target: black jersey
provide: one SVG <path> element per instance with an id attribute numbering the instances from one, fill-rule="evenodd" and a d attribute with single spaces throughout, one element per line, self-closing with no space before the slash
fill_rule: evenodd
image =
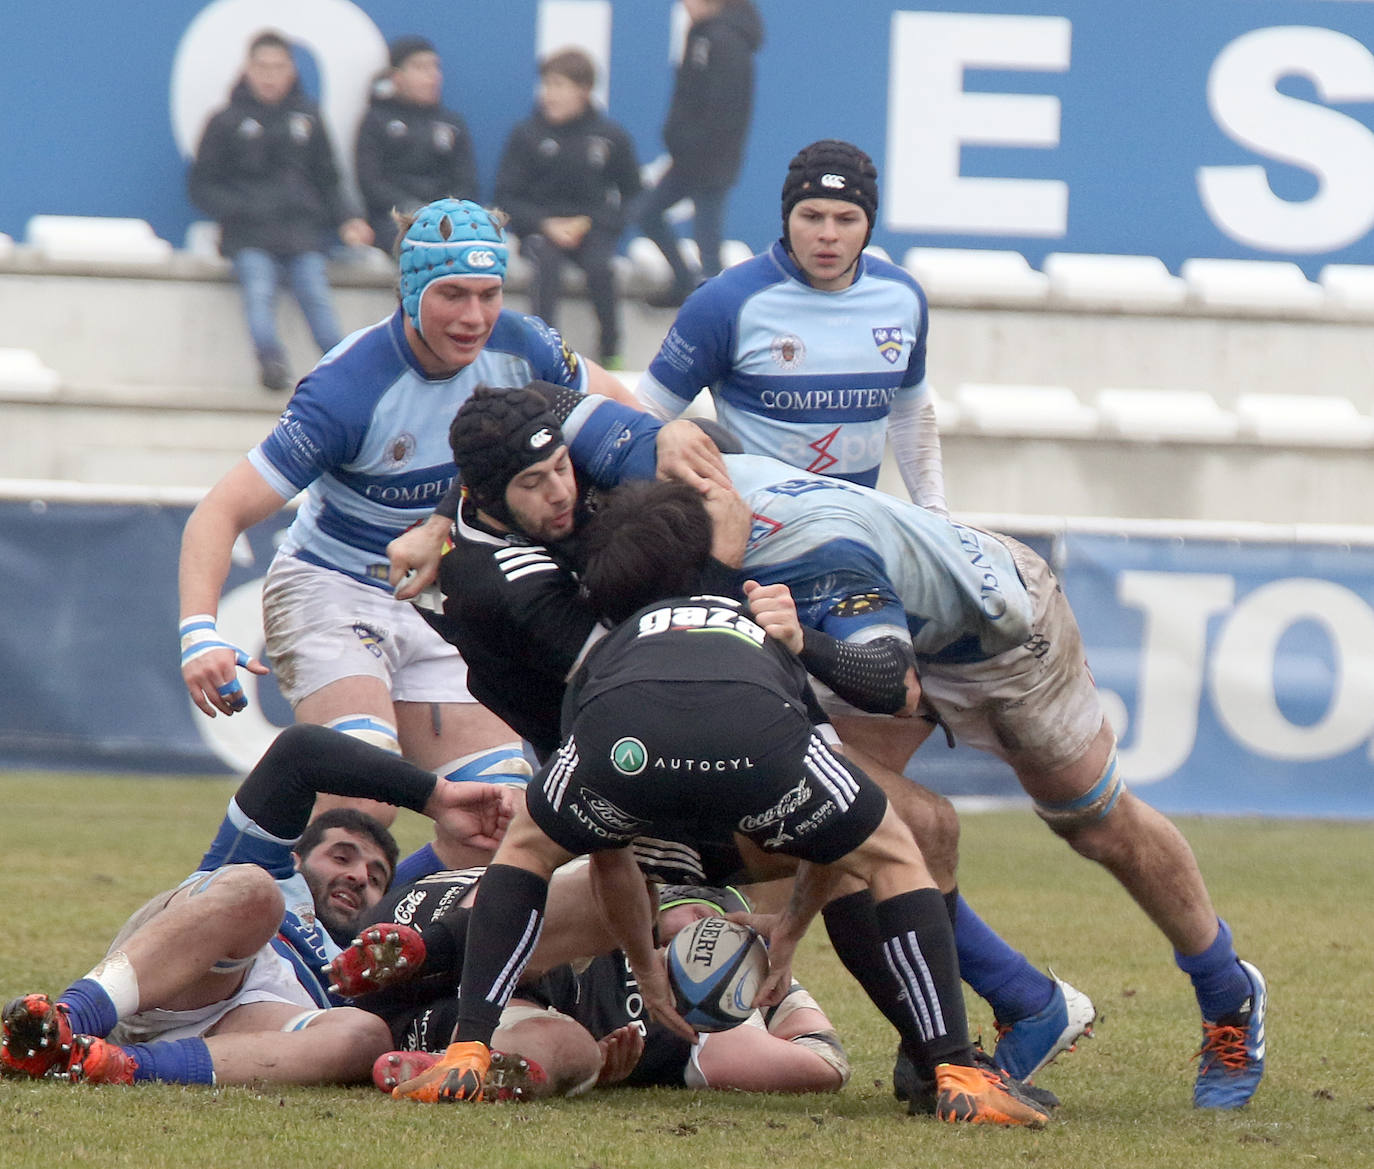
<path id="1" fill-rule="evenodd" d="M 645 682 L 737 682 L 757 685 L 785 700 L 804 705 L 816 723 L 827 721 L 812 693 L 806 672 L 798 659 L 747 616 L 744 602 L 729 596 L 701 595 L 664 600 L 645 607 L 615 628 L 595 648 L 568 687 L 564 707 L 564 731 L 566 735 L 576 711 L 598 697 L 620 687 Z"/>
<path id="2" fill-rule="evenodd" d="M 470 506 L 463 507 L 455 522 L 453 547 L 441 560 L 439 580 L 444 597 L 443 616 L 429 615 L 433 626 L 460 651 L 468 668 L 469 688 L 474 697 L 519 733 L 543 759 L 557 747 L 559 713 L 567 677 L 592 643 L 605 631 L 580 594 L 570 545 L 552 546 L 535 543 L 519 533 L 493 533 L 476 523 Z"/>

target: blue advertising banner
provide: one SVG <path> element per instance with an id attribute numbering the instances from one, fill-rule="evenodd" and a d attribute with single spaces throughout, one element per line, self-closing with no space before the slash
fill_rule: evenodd
<path id="1" fill-rule="evenodd" d="M 1088 658 L 1121 741 L 1123 771 L 1137 794 L 1166 812 L 1374 818 L 1374 773 L 1369 762 L 1374 725 L 1374 546 L 1068 532 L 1019 534 L 1054 562 L 1083 630 Z M 176 556 L 187 507 L 0 501 L 0 766 L 214 772 L 247 770 L 291 715 L 272 680 L 241 674 L 251 705 L 233 718 L 208 719 L 193 708 L 180 679 L 176 635 Z M 262 654 L 261 581 L 288 512 L 241 538 L 219 613 L 219 627 L 231 641 Z M 908 774 L 953 797 L 1019 797 L 1017 781 L 1001 763 L 963 748 L 947 750 L 937 735 L 915 755 Z"/>
<path id="2" fill-rule="evenodd" d="M 779 190 L 789 156 L 818 137 L 848 137 L 873 154 L 883 175 L 876 241 L 898 258 L 913 244 L 1020 249 L 1036 264 L 1049 251 L 1153 254 L 1174 269 L 1187 257 L 1293 258 L 1313 277 L 1326 262 L 1374 263 L 1374 4 L 1369 0 L 1202 0 L 1189 4 L 1105 4 L 1098 0 L 957 0 L 909 6 L 878 2 L 848 5 L 841 20 L 826 0 L 755 0 L 767 33 L 757 60 L 757 101 L 745 168 L 730 203 L 727 232 L 760 250 L 778 235 Z M 185 198 L 185 169 L 207 115 L 225 101 L 250 37 L 264 27 L 278 27 L 296 43 L 305 88 L 318 97 L 346 169 L 371 78 L 386 62 L 386 40 L 415 32 L 433 39 L 446 65 L 445 102 L 465 115 L 473 134 L 487 198 L 505 136 L 530 110 L 537 56 L 571 43 L 585 47 L 602 68 L 598 93 L 648 162 L 662 153 L 661 131 L 686 18 L 680 5 L 603 0 L 513 0 L 479 6 L 420 0 L 401 6 L 376 0 L 212 0 L 146 0 L 138 5 L 31 5 L 6 29 L 6 98 L 0 114 L 0 154 L 13 181 L 0 184 L 0 229 L 20 239 L 29 216 L 40 213 L 137 216 L 178 244 L 197 212 Z"/>

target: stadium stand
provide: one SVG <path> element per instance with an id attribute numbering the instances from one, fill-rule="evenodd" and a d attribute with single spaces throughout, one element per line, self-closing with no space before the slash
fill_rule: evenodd
<path id="1" fill-rule="evenodd" d="M 1332 264 L 1324 267 L 1319 275 L 1319 282 L 1325 294 L 1327 306 L 1332 312 L 1344 310 L 1356 315 L 1374 316 L 1374 265 L 1354 265 Z"/>
<path id="2" fill-rule="evenodd" d="M 58 262 L 134 264 L 163 264 L 170 258 L 173 249 L 169 242 L 157 236 L 149 223 L 141 219 L 91 216 L 35 215 L 28 220 L 24 239 L 47 260 Z"/>
<path id="3" fill-rule="evenodd" d="M 1247 393 L 1237 396 L 1236 407 L 1242 435 L 1262 444 L 1282 446 L 1304 445 L 1367 448 L 1374 443 L 1374 418 L 1361 414 L 1352 400 L 1344 396 L 1304 394 L 1264 394 Z"/>
<path id="4" fill-rule="evenodd" d="M 1182 263 L 1180 274 L 1187 284 L 1190 297 L 1203 307 L 1233 310 L 1256 310 L 1274 314 L 1315 313 L 1323 307 L 1324 295 L 1321 287 L 1307 280 L 1301 269 L 1293 262 L 1193 258 Z"/>
<path id="5" fill-rule="evenodd" d="M 905 252 L 902 264 L 924 287 L 931 298 L 981 302 L 988 301 L 1019 305 L 1040 304 L 1046 299 L 1050 279 L 1042 272 L 1032 269 L 1022 254 L 1014 251 L 916 247 Z"/>
<path id="6" fill-rule="evenodd" d="M 1187 298 L 1187 285 L 1182 279 L 1171 274 L 1160 259 L 1154 256 L 1065 253 L 1050 253 L 1044 259 L 1043 270 L 1049 281 L 1050 300 L 1089 306 L 1097 310 L 1117 308 L 1144 309 L 1166 309 L 1181 306 Z"/>
<path id="7" fill-rule="evenodd" d="M 1137 441 L 1224 442 L 1235 438 L 1239 429 L 1239 419 L 1233 412 L 1222 409 L 1213 396 L 1205 391 L 1140 388 L 1111 388 L 1100 390 L 1095 401 L 1103 434 Z"/>
<path id="8" fill-rule="evenodd" d="M 959 410 L 961 425 L 983 434 L 1066 438 L 1090 436 L 1096 432 L 1098 425 L 1097 411 L 1082 402 L 1072 390 L 1065 386 L 965 383 L 958 386 L 955 397 Z"/>

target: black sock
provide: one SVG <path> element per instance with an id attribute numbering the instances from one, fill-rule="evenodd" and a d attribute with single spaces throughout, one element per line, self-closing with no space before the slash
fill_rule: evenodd
<path id="1" fill-rule="evenodd" d="M 909 1051 L 921 1050 L 931 1066 L 943 1062 L 971 1064 L 972 1057 L 953 936 L 945 901 L 936 889 L 918 889 L 888 899 L 876 905 L 876 919 L 884 953 L 893 976 L 903 989 L 904 1016 L 900 1029 Z"/>
<path id="2" fill-rule="evenodd" d="M 901 996 L 902 992 L 881 952 L 883 939 L 879 931 L 876 905 L 869 890 L 865 889 L 833 900 L 822 909 L 822 916 L 832 947 L 846 969 L 860 984 L 872 1002 L 900 1033 L 906 1027 L 909 1014 Z M 920 1050 L 908 1050 L 907 1054 L 921 1067 Z"/>
<path id="3" fill-rule="evenodd" d="M 542 924 L 549 883 L 537 874 L 509 865 L 491 865 L 481 879 L 468 926 L 455 1042 L 481 1042 L 488 1045 L 504 1008 L 537 943 Z"/>

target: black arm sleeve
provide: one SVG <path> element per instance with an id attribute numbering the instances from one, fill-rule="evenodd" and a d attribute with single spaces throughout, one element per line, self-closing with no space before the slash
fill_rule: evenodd
<path id="1" fill-rule="evenodd" d="M 282 839 L 295 839 L 308 823 L 317 793 L 374 799 L 420 812 L 431 797 L 437 780 L 435 774 L 345 734 L 318 726 L 297 724 L 282 731 L 242 783 L 234 798 L 240 809 L 264 830 Z"/>
<path id="2" fill-rule="evenodd" d="M 815 629 L 803 628 L 803 649 L 798 656 L 809 672 L 832 689 L 842 699 L 863 710 L 874 713 L 893 714 L 902 709 L 907 700 L 906 681 L 907 670 L 915 667 L 914 655 L 910 646 L 896 637 L 882 637 L 864 644 L 840 641 Z"/>

